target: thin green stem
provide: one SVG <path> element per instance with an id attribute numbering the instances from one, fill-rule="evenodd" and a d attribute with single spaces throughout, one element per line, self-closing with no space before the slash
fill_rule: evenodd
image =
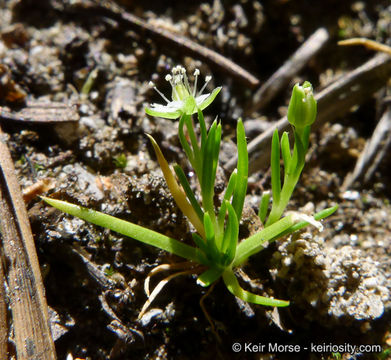
<path id="1" fill-rule="evenodd" d="M 287 174 L 284 178 L 284 184 L 281 192 L 279 201 L 277 202 L 273 200 L 272 208 L 268 218 L 266 222 L 265 227 L 267 227 L 274 223 L 280 219 L 289 201 L 297 183 L 300 175 L 300 174 L 293 174 L 298 176 L 291 176 Z"/>
<path id="2" fill-rule="evenodd" d="M 198 111 L 198 118 L 200 126 L 201 138 L 201 150 L 204 146 L 206 141 L 207 135 L 207 131 L 205 122 L 203 114 L 201 110 L 199 108 Z"/>
<path id="3" fill-rule="evenodd" d="M 190 140 L 193 152 L 194 158 L 194 164 L 193 166 L 198 176 L 198 173 L 202 167 L 201 151 L 199 147 L 196 135 L 194 131 L 194 125 L 191 116 L 186 116 L 185 119 L 185 123 Z"/>
<path id="4" fill-rule="evenodd" d="M 186 120 L 187 115 L 182 115 L 180 118 L 178 128 L 178 134 L 182 147 L 186 154 L 189 161 L 193 167 L 194 169 L 194 155 L 192 150 L 190 146 L 187 141 L 184 131 L 185 120 Z"/>

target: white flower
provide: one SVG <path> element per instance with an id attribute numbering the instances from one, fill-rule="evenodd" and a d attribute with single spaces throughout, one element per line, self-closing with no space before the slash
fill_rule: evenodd
<path id="1" fill-rule="evenodd" d="M 211 76 L 207 76 L 205 79 L 205 83 L 199 92 L 197 92 L 197 81 L 200 73 L 197 68 L 194 73 L 195 79 L 193 89 L 190 87 L 186 73 L 186 71 L 183 67 L 178 65 L 172 69 L 172 75 L 170 74 L 166 75 L 165 79 L 171 84 L 172 90 L 172 101 L 168 100 L 152 83 L 153 88 L 157 91 L 166 102 L 166 105 L 158 104 L 155 103 L 145 109 L 146 113 L 152 116 L 156 116 L 164 118 L 173 119 L 179 118 L 183 115 L 191 115 L 198 112 L 198 110 L 203 110 L 211 104 L 221 89 L 221 86 L 215 89 L 210 93 L 202 94 L 211 78 Z"/>

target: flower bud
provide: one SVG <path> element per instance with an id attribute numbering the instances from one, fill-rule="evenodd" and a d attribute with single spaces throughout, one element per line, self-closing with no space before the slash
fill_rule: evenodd
<path id="1" fill-rule="evenodd" d="M 294 87 L 292 93 L 288 109 L 288 115 L 287 113 L 288 120 L 291 124 L 297 128 L 303 128 L 307 126 L 312 125 L 315 120 L 317 112 L 317 103 L 313 95 L 313 91 L 311 83 L 305 81 L 302 86 L 297 83 Z"/>

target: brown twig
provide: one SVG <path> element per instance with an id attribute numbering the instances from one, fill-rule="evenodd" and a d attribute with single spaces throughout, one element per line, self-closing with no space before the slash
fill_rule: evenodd
<path id="1" fill-rule="evenodd" d="M 136 16 L 125 11 L 111 2 L 107 1 L 100 1 L 97 3 L 83 0 L 72 3 L 68 9 L 69 11 L 86 12 L 90 15 L 93 14 L 110 18 L 129 27 L 146 32 L 152 37 L 166 42 L 171 46 L 178 48 L 186 52 L 190 55 L 194 56 L 227 73 L 251 87 L 255 87 L 259 85 L 259 80 L 254 76 L 231 60 L 212 50 L 204 46 L 200 45 L 188 38 L 151 24 Z"/>
<path id="2" fill-rule="evenodd" d="M 41 274 L 27 213 L 15 172 L 10 153 L 4 141 L 4 135 L 0 129 L 0 227 L 3 252 L 7 267 L 4 271 L 8 287 L 14 332 L 14 338 L 18 359 L 37 359 L 48 360 L 56 359 L 55 347 L 51 335 L 47 306 Z"/>
<path id="3" fill-rule="evenodd" d="M 4 258 L 3 258 L 1 242 L 0 243 L 0 278 L 2 282 L 0 286 L 0 359 L 6 359 L 7 357 L 8 330 L 7 319 L 7 314 L 6 295 L 3 283 L 4 276 L 3 265 Z"/>
<path id="4" fill-rule="evenodd" d="M 55 102 L 49 102 L 45 103 L 39 102 L 28 102 L 27 106 L 18 111 L 12 111 L 8 108 L 4 107 L 0 107 L 0 120 L 5 121 L 12 121 L 28 123 L 45 123 L 43 124 L 51 123 L 74 122 L 79 120 L 79 116 L 76 105 L 71 105 Z"/>
<path id="5" fill-rule="evenodd" d="M 246 113 L 248 115 L 265 107 L 278 93 L 283 87 L 287 85 L 292 78 L 305 66 L 306 63 L 320 51 L 329 39 L 329 34 L 325 28 L 320 28 L 310 36 L 288 60 L 263 84 L 254 95 Z"/>
<path id="6" fill-rule="evenodd" d="M 341 189 L 342 192 L 350 188 L 357 179 L 363 178 L 365 183 L 370 179 L 380 162 L 386 154 L 391 140 L 391 107 L 388 106 L 376 127 L 371 137 L 367 142 L 363 151 L 357 161 L 353 172 L 348 174 L 345 179 Z"/>
<path id="7" fill-rule="evenodd" d="M 387 53 L 385 54 L 391 55 L 391 47 L 387 45 L 376 42 L 376 41 L 364 38 L 350 38 L 352 39 L 343 40 L 338 42 L 338 45 L 345 46 L 358 45 L 362 45 L 369 49 L 377 51 Z"/>
<path id="8" fill-rule="evenodd" d="M 331 122 L 347 113 L 355 105 L 360 105 L 370 98 L 378 89 L 385 85 L 391 74 L 391 58 L 384 54 L 378 54 L 364 64 L 352 71 L 348 73 L 316 95 L 315 97 L 318 102 L 318 116 L 314 125 L 314 129 L 319 127 L 327 121 Z M 272 135 L 276 127 L 280 132 L 289 129 L 289 124 L 285 116 L 267 130 L 259 135 L 249 143 L 248 148 L 249 155 L 250 173 L 260 170 L 266 167 L 267 161 L 270 155 L 270 147 Z M 233 158 L 224 166 L 228 170 L 233 170 L 236 165 L 237 159 Z"/>

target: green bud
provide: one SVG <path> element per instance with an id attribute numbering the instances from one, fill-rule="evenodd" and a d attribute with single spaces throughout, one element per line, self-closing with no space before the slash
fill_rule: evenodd
<path id="1" fill-rule="evenodd" d="M 317 103 L 313 95 L 313 89 L 311 83 L 305 81 L 302 86 L 297 83 L 294 87 L 292 91 L 292 95 L 289 104 L 287 117 L 289 122 L 294 126 L 299 129 L 313 124 L 315 120 L 317 112 Z"/>

